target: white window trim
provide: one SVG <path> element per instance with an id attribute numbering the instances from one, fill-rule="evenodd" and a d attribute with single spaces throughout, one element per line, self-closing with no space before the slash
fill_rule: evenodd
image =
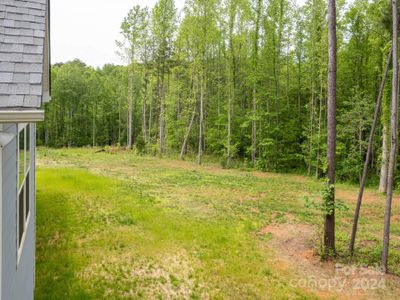
<path id="1" fill-rule="evenodd" d="M 24 247 L 26 236 L 30 221 L 31 209 L 31 204 L 30 202 L 28 215 L 26 217 L 26 192 L 25 190 L 23 204 L 24 206 L 23 213 L 24 223 L 23 221 L 24 229 L 21 239 L 21 242 L 19 242 L 19 236 L 20 232 L 19 223 L 19 198 L 20 194 L 24 188 L 27 180 L 29 180 L 29 200 L 31 203 L 31 195 L 30 195 L 32 180 L 31 181 L 32 176 L 30 171 L 32 151 L 31 143 L 32 143 L 30 135 L 31 133 L 31 128 L 32 124 L 28 123 L 18 123 L 17 146 L 17 182 L 17 221 L 16 219 L 17 227 L 17 240 L 16 238 L 17 246 L 17 268 L 18 268 Z M 24 178 L 22 182 L 21 187 L 19 181 L 19 172 L 20 162 L 19 155 L 20 149 L 19 142 L 19 135 L 21 131 L 24 131 Z M 27 139 L 28 134 L 29 136 L 29 150 L 30 152 L 29 157 L 30 157 L 29 164 L 30 164 L 26 169 Z M 29 125 L 29 131 L 27 130 Z"/>

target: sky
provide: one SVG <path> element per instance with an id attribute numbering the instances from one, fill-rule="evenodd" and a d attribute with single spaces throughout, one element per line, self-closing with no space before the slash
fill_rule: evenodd
<path id="1" fill-rule="evenodd" d="M 117 48 L 115 41 L 121 40 L 120 31 L 120 25 L 130 9 L 137 4 L 151 8 L 155 5 L 156 0 L 51 0 L 51 33 L 52 63 L 65 62 L 78 58 L 87 64 L 96 67 L 102 67 L 105 63 L 123 64 L 123 62 L 116 53 Z M 184 7 L 184 0 L 175 0 L 176 7 L 180 10 Z M 305 0 L 296 0 L 303 3 Z"/>
<path id="2" fill-rule="evenodd" d="M 124 64 L 116 53 L 117 48 L 115 41 L 121 40 L 120 31 L 120 25 L 130 9 L 135 5 L 146 6 L 152 8 L 157 0 L 51 0 L 51 59 L 53 64 L 59 62 L 64 62 L 79 58 L 87 64 L 96 67 L 102 67 L 105 63 Z M 175 4 L 178 9 L 183 8 L 184 0 L 175 0 Z"/>

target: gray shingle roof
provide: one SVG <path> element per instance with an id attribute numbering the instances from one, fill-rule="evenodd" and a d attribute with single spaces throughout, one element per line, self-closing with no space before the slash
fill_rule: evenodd
<path id="1" fill-rule="evenodd" d="M 42 102 L 42 89 L 45 39 L 46 33 L 46 10 L 47 0 L 0 0 L 0 107 L 4 108 L 23 107 L 40 107 Z"/>

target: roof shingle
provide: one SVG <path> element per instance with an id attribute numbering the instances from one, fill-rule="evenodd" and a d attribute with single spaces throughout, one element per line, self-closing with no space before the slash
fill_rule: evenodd
<path id="1" fill-rule="evenodd" d="M 0 9 L 0 107 L 41 107 L 42 97 L 43 66 L 46 29 L 46 6 L 47 0 L 1 0 Z"/>

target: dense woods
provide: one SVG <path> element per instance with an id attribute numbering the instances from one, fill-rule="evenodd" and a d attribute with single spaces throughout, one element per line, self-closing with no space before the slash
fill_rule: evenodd
<path id="1" fill-rule="evenodd" d="M 128 66 L 107 65 L 96 69 L 77 60 L 52 66 L 52 101 L 46 106 L 47 120 L 39 128 L 39 143 L 55 147 L 98 145 L 131 145 L 139 152 L 153 154 L 170 154 L 196 157 L 200 163 L 204 154 L 218 156 L 224 166 L 232 165 L 239 161 L 262 170 L 277 171 L 303 170 L 312 176 L 321 177 L 327 173 L 328 27 L 327 18 L 328 8 L 326 0 L 310 0 L 300 7 L 295 1 L 281 0 L 266 1 L 262 0 L 188 0 L 182 12 L 177 11 L 172 0 L 161 0 L 152 8 L 134 7 L 121 22 L 121 38 L 116 47 Z M 336 174 L 340 179 L 358 181 L 361 175 L 366 154 L 374 109 L 392 40 L 391 9 L 389 1 L 380 0 L 370 1 L 357 0 L 346 4 L 342 1 L 337 2 L 337 127 Z M 382 93 L 382 111 L 375 133 L 371 156 L 370 175 L 386 177 L 390 146 L 390 128 L 391 70 Z"/>

